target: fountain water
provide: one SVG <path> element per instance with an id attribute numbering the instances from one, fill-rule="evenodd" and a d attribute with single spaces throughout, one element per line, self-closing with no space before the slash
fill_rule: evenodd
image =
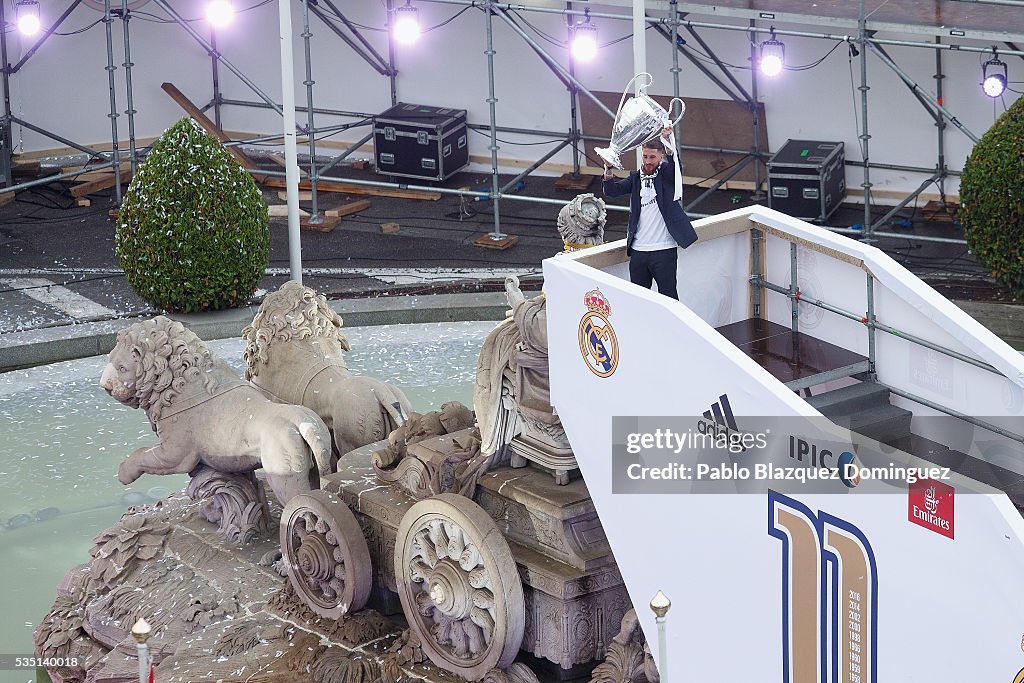
<path id="1" fill-rule="evenodd" d="M 188 476 L 145 476 L 128 488 L 117 482 L 118 463 L 135 448 L 155 441 L 145 415 L 112 400 L 97 384 L 106 360 L 105 355 L 0 375 L 0 562 L 8 574 L 4 618 L 0 623 L 0 639 L 7 644 L 7 652 L 30 655 L 33 650 L 31 631 L 52 603 L 54 588 L 71 566 L 87 560 L 94 536 L 114 523 L 128 505 L 153 502 L 186 485 Z M 468 322 L 345 328 L 354 350 L 346 355 L 346 362 L 354 373 L 374 376 L 402 387 L 416 410 L 426 411 L 454 399 L 471 406 L 476 361 L 483 338 L 494 326 L 494 322 Z M 211 349 L 230 363 L 241 375 L 244 371 L 241 339 L 211 342 Z M 34 671 L 0 671 L 0 683 L 34 681 Z"/>

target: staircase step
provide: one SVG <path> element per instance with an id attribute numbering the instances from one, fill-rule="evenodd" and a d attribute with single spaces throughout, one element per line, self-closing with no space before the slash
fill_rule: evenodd
<path id="1" fill-rule="evenodd" d="M 916 435 L 912 435 L 907 439 L 901 440 L 893 445 L 922 459 L 942 467 L 946 467 L 966 477 L 983 483 L 1005 492 L 1013 504 L 1019 509 L 1024 509 L 1024 475 L 958 451 L 949 449 L 941 444 Z"/>
<path id="2" fill-rule="evenodd" d="M 910 435 L 910 427 L 912 416 L 910 411 L 885 403 L 850 414 L 827 415 L 834 423 L 851 431 L 884 443 L 890 443 Z"/>
<path id="3" fill-rule="evenodd" d="M 889 404 L 889 390 L 873 382 L 865 381 L 807 398 L 807 402 L 824 415 L 829 416 L 849 415 L 880 404 Z"/>

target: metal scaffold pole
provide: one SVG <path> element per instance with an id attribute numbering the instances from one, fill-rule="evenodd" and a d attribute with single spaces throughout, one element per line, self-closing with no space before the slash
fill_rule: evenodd
<path id="1" fill-rule="evenodd" d="M 13 136 L 12 115 L 10 97 L 10 76 L 8 56 L 7 31 L 0 31 L 0 53 L 3 87 L 3 126 L 0 134 L 3 138 L 0 153 L 5 156 L 0 162 L 0 168 L 5 169 L 5 177 L 0 180 L 4 185 L 12 185 L 12 179 L 9 173 L 11 158 L 13 151 Z M 0 0 L 0 26 L 6 26 L 5 4 Z"/>
<path id="2" fill-rule="evenodd" d="M 671 0 L 670 6 L 671 12 L 670 16 L 672 25 L 672 65 L 671 69 L 673 85 L 673 97 L 680 98 L 680 81 L 679 77 L 681 70 L 679 63 L 679 52 L 678 45 L 679 41 L 678 24 L 678 7 L 677 0 Z M 684 168 L 682 153 L 681 124 L 682 118 L 681 116 L 674 126 L 673 136 L 676 142 L 676 148 L 674 152 L 677 156 L 679 163 L 680 173 Z"/>
<path id="3" fill-rule="evenodd" d="M 134 108 L 132 74 L 132 68 L 134 64 L 131 60 L 129 20 L 131 16 L 128 6 L 128 0 L 121 0 L 121 13 L 123 33 L 124 57 L 123 66 L 125 70 L 126 94 L 126 114 L 128 119 L 129 137 L 129 148 L 132 177 L 136 174 L 138 163 L 135 133 L 135 116 L 137 112 Z"/>
<path id="4" fill-rule="evenodd" d="M 219 53 L 217 52 L 216 35 L 216 30 L 211 26 L 210 35 L 210 49 L 209 53 L 211 58 L 213 95 L 212 101 L 214 112 L 214 118 L 215 124 L 219 129 L 223 129 L 221 117 L 221 104 L 222 97 L 220 89 L 219 68 L 218 64 L 219 60 Z"/>
<path id="5" fill-rule="evenodd" d="M 108 74 L 108 83 L 110 103 L 110 113 L 112 144 L 111 154 L 114 173 L 114 191 L 115 205 L 120 205 L 122 199 L 121 184 L 121 176 L 117 121 L 118 115 L 116 101 L 115 78 L 114 73 L 117 69 L 114 64 L 112 30 L 113 17 L 111 11 L 111 0 L 104 0 L 104 18 L 107 53 L 107 65 L 105 69 Z"/>
<path id="6" fill-rule="evenodd" d="M 763 199 L 766 195 L 761 191 L 762 181 L 761 177 L 760 122 L 758 103 L 758 51 L 755 28 L 755 22 L 751 19 L 749 26 L 751 30 L 750 40 L 751 83 L 750 100 L 749 99 L 752 118 L 753 148 L 752 153 L 754 164 L 754 191 L 750 198 L 756 201 Z"/>
<path id="7" fill-rule="evenodd" d="M 859 136 L 864 167 L 862 184 L 864 203 L 863 234 L 866 241 L 871 242 L 873 231 L 871 215 L 871 192 L 869 150 L 868 109 L 868 94 L 869 88 L 867 78 L 867 59 L 869 47 L 866 23 L 866 15 L 865 0 L 859 0 L 859 15 L 858 41 L 861 47 L 859 56 L 860 66 L 860 83 L 859 90 L 861 94 L 861 132 Z"/>
<path id="8" fill-rule="evenodd" d="M 493 17 L 491 0 L 485 0 L 484 8 L 486 27 L 486 49 L 489 93 L 487 101 L 489 105 L 490 117 L 490 144 L 492 171 L 492 183 L 491 198 L 493 205 L 494 226 L 489 238 L 496 242 L 506 239 L 507 235 L 503 234 L 500 227 L 500 193 L 498 167 L 498 157 L 496 108 L 494 62 L 495 51 L 493 44 Z"/>
<path id="9" fill-rule="evenodd" d="M 937 182 L 940 199 L 940 203 L 943 208 L 946 206 L 945 181 L 947 174 L 945 159 L 945 130 L 947 125 L 945 119 L 939 115 L 935 122 L 937 130 L 937 157 L 936 170 L 939 175 Z M 944 91 L 943 82 L 945 78 L 942 61 L 942 51 L 937 49 L 935 53 L 936 72 L 934 77 L 936 81 L 936 98 L 939 105 L 943 105 Z M 941 39 L 936 36 L 935 41 L 937 45 L 941 43 Z"/>
<path id="10" fill-rule="evenodd" d="M 633 0 L 633 15 L 632 19 L 633 35 L 633 49 L 634 75 L 647 72 L 646 51 L 646 23 L 645 0 Z M 641 79 L 635 79 L 634 95 L 640 95 L 647 86 L 641 84 Z M 643 151 L 642 146 L 637 148 L 635 155 L 637 169 L 641 168 Z"/>
<path id="11" fill-rule="evenodd" d="M 580 177 L 580 137 L 578 119 L 577 91 L 572 80 L 568 80 L 568 87 L 570 106 L 570 137 L 573 153 L 573 177 Z M 571 47 L 574 36 L 573 23 L 573 15 L 566 13 L 566 20 L 568 39 Z M 575 59 L 571 48 L 569 54 L 569 65 L 568 70 L 571 77 L 575 80 Z M 572 11 L 572 2 L 566 2 L 566 9 Z"/>
<path id="12" fill-rule="evenodd" d="M 309 0 L 303 0 L 303 32 L 305 67 L 305 79 L 302 83 L 306 86 L 307 106 L 307 140 L 310 164 L 309 177 L 311 189 L 311 208 L 309 220 L 309 224 L 318 224 L 324 221 L 318 210 L 318 172 L 316 158 L 314 110 L 314 92 L 313 87 L 315 83 L 312 77 L 311 50 L 310 40 L 312 36 L 309 21 Z"/>

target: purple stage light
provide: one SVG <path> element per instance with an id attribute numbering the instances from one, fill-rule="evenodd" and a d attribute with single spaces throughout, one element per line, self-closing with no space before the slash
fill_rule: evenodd
<path id="1" fill-rule="evenodd" d="M 577 25 L 574 30 L 571 46 L 571 50 L 574 60 L 581 62 L 588 62 L 594 59 L 598 52 L 598 38 L 597 27 L 589 22 L 589 17 L 587 22 Z"/>
<path id="2" fill-rule="evenodd" d="M 984 93 L 991 98 L 996 98 L 1003 95 L 1007 87 L 1008 82 L 1007 73 L 1007 65 L 996 57 L 983 64 L 983 77 L 982 88 Z"/>
<path id="3" fill-rule="evenodd" d="M 37 34 L 41 28 L 40 11 L 38 0 L 18 0 L 15 5 L 16 15 L 16 24 L 20 33 L 27 36 L 32 36 Z"/>
<path id="4" fill-rule="evenodd" d="M 233 5 L 227 0 L 212 0 L 206 7 L 206 20 L 215 28 L 222 28 L 231 24 L 234 20 L 235 12 Z"/>
<path id="5" fill-rule="evenodd" d="M 759 67 L 761 72 L 765 75 L 771 77 L 779 75 L 783 70 L 785 63 L 785 44 L 775 38 L 774 29 L 772 29 L 770 38 L 761 43 L 760 48 L 760 54 Z"/>
<path id="6" fill-rule="evenodd" d="M 416 42 L 419 38 L 421 33 L 421 29 L 418 17 L 418 9 L 412 6 L 410 0 L 407 0 L 405 6 L 400 7 L 395 10 L 395 19 L 393 27 L 393 35 L 396 41 L 404 45 L 410 45 Z"/>

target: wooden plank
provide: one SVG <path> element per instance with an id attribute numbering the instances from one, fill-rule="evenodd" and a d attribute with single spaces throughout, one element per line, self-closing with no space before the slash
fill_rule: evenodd
<path id="1" fill-rule="evenodd" d="M 493 240 L 489 234 L 485 234 L 475 240 L 474 245 L 488 249 L 501 250 L 507 249 L 515 245 L 518 240 L 518 236 L 506 235 L 502 240 Z"/>
<path id="2" fill-rule="evenodd" d="M 113 174 L 115 170 L 111 167 L 89 171 L 85 171 L 72 179 L 76 182 L 90 182 Z M 130 172 L 131 166 L 130 161 L 120 162 L 120 168 L 122 175 Z"/>
<path id="3" fill-rule="evenodd" d="M 400 232 L 400 224 L 393 222 L 389 222 L 380 225 L 380 229 L 381 233 L 386 234 L 392 234 Z"/>
<path id="4" fill-rule="evenodd" d="M 0 195 L 0 207 L 10 203 L 14 201 L 16 197 L 16 192 L 5 192 Z"/>
<path id="5" fill-rule="evenodd" d="M 288 214 L 288 205 L 272 205 L 268 207 L 268 213 L 270 218 L 287 218 Z M 299 209 L 299 217 L 309 217 L 309 212 Z"/>
<path id="6" fill-rule="evenodd" d="M 41 174 L 41 162 L 38 160 L 25 160 L 21 161 L 14 161 L 11 165 L 11 171 L 13 175 L 22 175 L 35 176 Z"/>
<path id="7" fill-rule="evenodd" d="M 339 218 L 361 212 L 371 207 L 371 202 L 367 200 L 361 200 L 348 203 L 334 209 L 329 209 L 324 212 L 325 216 Z"/>
<path id="8" fill-rule="evenodd" d="M 340 221 L 340 218 L 326 216 L 322 216 L 319 221 L 314 223 L 311 219 L 303 219 L 300 223 L 300 229 L 326 233 L 332 231 Z"/>
<path id="9" fill-rule="evenodd" d="M 76 200 L 76 206 L 83 207 L 91 207 L 91 200 L 87 198 L 83 197 Z"/>
<path id="10" fill-rule="evenodd" d="M 592 175 L 585 175 L 573 176 L 572 174 L 566 173 L 554 182 L 555 189 L 562 190 L 584 191 L 588 189 L 596 176 Z"/>
<path id="11" fill-rule="evenodd" d="M 332 181 L 318 181 L 318 191 L 377 196 L 435 201 L 442 199 L 440 193 L 422 191 L 372 187 Z M 285 179 L 277 178 L 267 178 L 265 183 L 268 187 L 281 188 L 286 186 Z M 308 190 L 312 187 L 308 181 L 301 181 L 299 190 Z"/>
<path id="12" fill-rule="evenodd" d="M 93 181 L 79 184 L 72 187 L 70 191 L 71 195 L 76 198 L 82 197 L 107 189 L 112 188 L 115 184 L 115 177 L 112 173 Z M 131 180 L 131 173 L 126 173 L 121 175 L 121 184 L 126 185 Z"/>
<path id="13" fill-rule="evenodd" d="M 299 201 L 311 201 L 312 197 L 312 192 L 300 192 L 298 197 Z M 287 191 L 279 191 L 277 194 L 279 200 L 283 201 L 287 201 L 288 197 Z"/>
<path id="14" fill-rule="evenodd" d="M 77 171 L 86 172 L 109 172 L 113 169 L 108 165 L 101 168 L 99 163 L 95 162 L 92 162 L 84 165 L 64 166 L 60 167 L 59 172 L 62 173 L 69 173 Z M 120 162 L 122 169 L 126 168 L 130 168 L 130 160 L 127 159 Z"/>
<path id="15" fill-rule="evenodd" d="M 229 142 L 229 137 L 180 91 L 171 83 L 165 82 L 161 84 L 161 88 L 180 106 L 205 130 L 223 143 Z M 241 150 L 234 146 L 224 147 L 247 169 L 252 170 L 256 168 L 256 163 Z M 262 176 L 255 176 L 259 182 Z"/>

